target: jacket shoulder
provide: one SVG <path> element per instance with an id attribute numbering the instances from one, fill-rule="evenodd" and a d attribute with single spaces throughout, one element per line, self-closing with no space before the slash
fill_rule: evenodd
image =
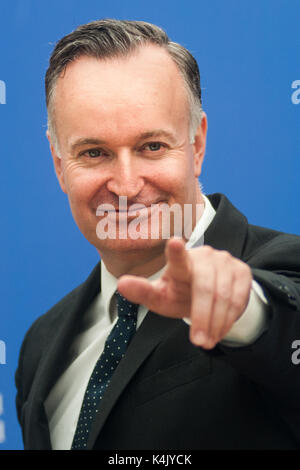
<path id="1" fill-rule="evenodd" d="M 286 233 L 267 228 L 257 226 L 253 225 L 249 225 L 245 247 L 243 254 L 244 261 L 253 260 L 262 261 L 265 259 L 273 260 L 275 266 L 279 260 L 281 264 L 283 260 L 288 263 L 290 262 L 294 265 L 300 266 L 300 236 L 293 234 Z"/>

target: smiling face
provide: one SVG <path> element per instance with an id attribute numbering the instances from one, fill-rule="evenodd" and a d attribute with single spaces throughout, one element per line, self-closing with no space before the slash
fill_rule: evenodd
<path id="1" fill-rule="evenodd" d="M 72 214 L 79 228 L 88 241 L 94 245 L 102 256 L 112 252 L 124 253 L 138 250 L 140 254 L 153 250 L 158 252 L 164 248 L 165 240 L 160 236 L 156 239 L 112 239 L 100 240 L 95 232 L 100 218 L 96 215 L 97 207 L 102 204 L 110 204 L 117 209 L 120 196 L 126 196 L 128 206 L 135 203 L 147 206 L 165 203 L 171 206 L 176 203 L 181 205 L 201 203 L 201 195 L 198 180 L 204 155 L 206 134 L 206 119 L 205 115 L 198 129 L 194 144 L 189 143 L 189 118 L 190 114 L 185 85 L 176 65 L 165 50 L 156 46 L 143 46 L 129 56 L 104 60 L 83 56 L 68 65 L 65 72 L 57 81 L 54 98 L 56 135 L 59 143 L 59 158 L 54 149 L 49 136 L 56 172 L 62 189 L 68 196 Z M 148 216 L 152 213 L 146 209 Z"/>

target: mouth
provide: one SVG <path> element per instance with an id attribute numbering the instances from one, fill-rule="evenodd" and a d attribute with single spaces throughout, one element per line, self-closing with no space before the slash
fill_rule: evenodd
<path id="1" fill-rule="evenodd" d="M 126 217 L 129 219 L 138 217 L 141 218 L 151 216 L 154 212 L 158 211 L 160 206 L 164 201 L 161 200 L 150 203 L 144 204 L 136 203 L 138 204 L 133 204 L 128 207 L 123 209 L 119 207 L 119 208 L 114 211 L 111 211 L 111 213 L 116 213 L 118 217 L 122 217 L 122 218 Z"/>
<path id="2" fill-rule="evenodd" d="M 167 201 L 159 200 L 149 203 L 141 204 L 143 203 L 137 203 L 126 206 L 119 205 L 117 208 L 111 209 L 103 208 L 103 211 L 101 215 L 109 218 L 113 218 L 119 220 L 126 220 L 130 221 L 132 219 L 137 218 L 141 219 L 152 216 L 159 211 L 161 205 Z"/>

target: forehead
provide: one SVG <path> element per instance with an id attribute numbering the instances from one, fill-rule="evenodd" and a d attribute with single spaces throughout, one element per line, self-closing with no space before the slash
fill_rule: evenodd
<path id="1" fill-rule="evenodd" d="M 189 109 L 185 84 L 177 66 L 167 52 L 162 47 L 152 46 L 141 47 L 128 56 L 102 60 L 86 56 L 82 56 L 71 63 L 57 81 L 54 98 L 55 118 L 58 131 L 60 126 L 78 125 L 78 116 L 83 115 L 85 122 L 81 121 L 81 128 L 87 125 L 98 128 L 107 125 L 113 125 L 122 128 L 125 124 L 128 128 L 140 125 L 142 131 L 147 131 L 149 126 L 149 119 L 162 121 L 167 119 L 171 125 L 179 125 L 180 121 L 187 119 Z"/>

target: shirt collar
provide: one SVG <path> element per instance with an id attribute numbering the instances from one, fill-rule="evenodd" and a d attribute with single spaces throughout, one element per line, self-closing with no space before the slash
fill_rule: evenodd
<path id="1" fill-rule="evenodd" d="M 204 201 L 205 205 L 204 210 L 195 227 L 189 239 L 185 245 L 187 249 L 196 248 L 194 247 L 201 246 L 204 242 L 204 233 L 212 221 L 215 215 L 215 210 L 206 196 L 202 194 Z M 110 273 L 107 269 L 105 265 L 102 260 L 101 265 L 101 293 L 103 300 L 106 313 L 109 312 L 110 305 L 111 299 L 114 293 L 117 289 L 117 285 L 118 279 Z M 148 278 L 150 281 L 159 278 L 164 268 L 163 268 Z"/>
<path id="2" fill-rule="evenodd" d="M 106 267 L 102 260 L 101 262 L 101 293 L 103 300 L 105 311 L 105 312 L 109 312 L 110 310 L 110 304 L 112 297 L 114 293 L 117 289 L 117 285 L 118 279 L 109 272 Z"/>
<path id="3" fill-rule="evenodd" d="M 204 210 L 195 227 L 190 237 L 185 246 L 187 250 L 188 249 L 203 245 L 204 243 L 204 234 L 210 224 L 215 216 L 216 212 L 209 200 L 203 193 L 202 195 L 204 202 Z"/>

